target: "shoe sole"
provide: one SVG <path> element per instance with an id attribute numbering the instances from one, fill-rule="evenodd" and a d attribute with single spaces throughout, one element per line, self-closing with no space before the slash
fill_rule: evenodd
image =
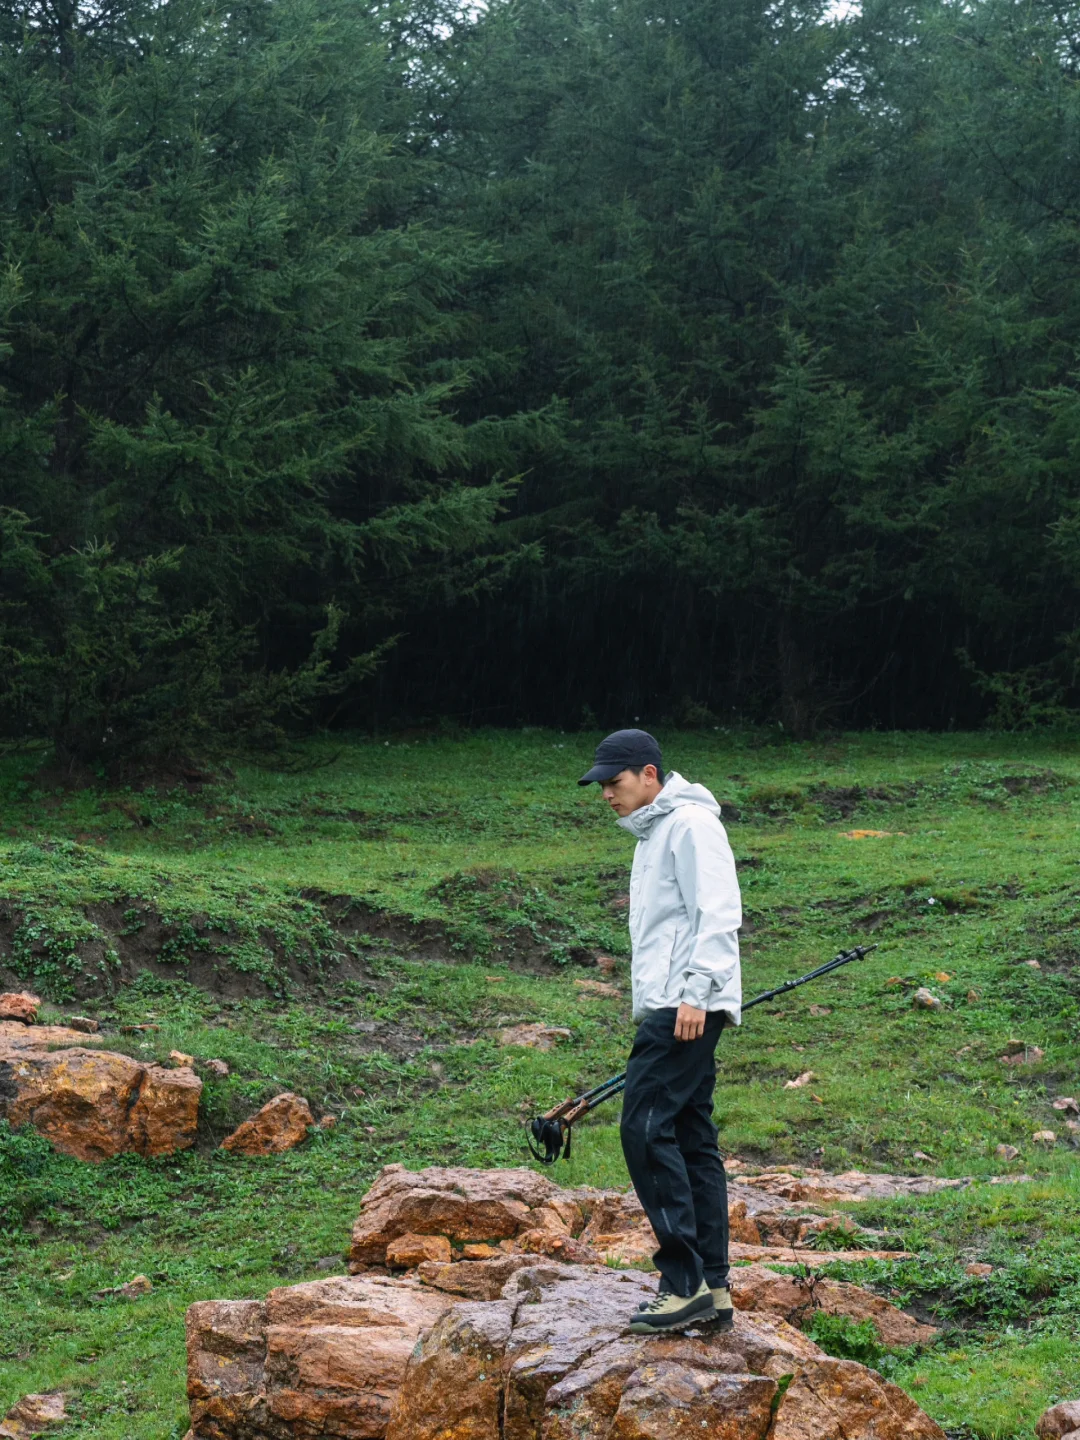
<path id="1" fill-rule="evenodd" d="M 729 1333 L 734 1331 L 734 1324 L 733 1311 L 715 1311 L 713 1316 L 708 1323 L 712 1333 Z"/>
<path id="2" fill-rule="evenodd" d="M 655 1324 L 636 1319 L 632 1320 L 628 1327 L 629 1333 L 640 1335 L 657 1335 L 685 1329 L 695 1325 L 707 1324 L 717 1318 L 715 1308 L 708 1311 L 700 1310 L 686 1317 L 661 1324 Z"/>

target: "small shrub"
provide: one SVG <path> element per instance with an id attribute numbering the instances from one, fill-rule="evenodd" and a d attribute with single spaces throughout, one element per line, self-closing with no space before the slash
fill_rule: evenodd
<path id="1" fill-rule="evenodd" d="M 815 1310 L 803 1328 L 808 1336 L 831 1356 L 857 1361 L 865 1365 L 877 1367 L 886 1353 L 871 1320 L 855 1321 L 845 1315 L 828 1313 L 822 1310 Z"/>

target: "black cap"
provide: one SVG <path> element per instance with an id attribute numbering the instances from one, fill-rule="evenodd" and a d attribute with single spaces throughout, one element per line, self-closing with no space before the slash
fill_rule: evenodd
<path id="1" fill-rule="evenodd" d="M 638 729 L 625 729 L 614 732 L 604 739 L 595 750 L 593 767 L 577 782 L 582 786 L 595 782 L 606 782 L 628 768 L 637 768 L 649 764 L 655 765 L 659 771 L 662 767 L 662 754 L 659 744 L 650 733 Z"/>

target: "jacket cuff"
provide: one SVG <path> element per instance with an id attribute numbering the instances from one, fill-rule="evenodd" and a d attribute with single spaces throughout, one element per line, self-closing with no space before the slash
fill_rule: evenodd
<path id="1" fill-rule="evenodd" d="M 680 998 L 680 1002 L 699 1009 L 707 1009 L 712 989 L 712 980 L 710 976 L 693 972 L 686 976 Z"/>

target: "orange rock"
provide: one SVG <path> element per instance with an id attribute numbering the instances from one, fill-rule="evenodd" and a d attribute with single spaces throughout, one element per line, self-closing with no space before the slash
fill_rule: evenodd
<path id="1" fill-rule="evenodd" d="M 468 1263 L 441 1264 L 434 1262 L 424 1262 L 418 1267 L 417 1276 L 424 1284 L 436 1289 L 471 1300 L 491 1300 L 499 1298 L 506 1283 L 516 1271 L 536 1265 L 535 1257 L 520 1253 L 507 1254 L 496 1251 L 492 1258 Z"/>
<path id="2" fill-rule="evenodd" d="M 584 1242 L 568 1234 L 555 1232 L 545 1228 L 523 1231 L 513 1242 L 515 1250 L 528 1254 L 549 1256 L 553 1258 L 576 1264 L 598 1263 L 603 1257 Z"/>
<path id="3" fill-rule="evenodd" d="M 740 1243 L 760 1245 L 763 1238 L 758 1224 L 749 1216 L 745 1200 L 729 1205 L 729 1225 L 730 1239 Z"/>
<path id="4" fill-rule="evenodd" d="M 4 1440 L 29 1440 L 44 1433 L 48 1428 L 67 1419 L 64 1393 L 60 1391 L 27 1395 L 10 1409 L 0 1424 L 0 1437 Z"/>
<path id="5" fill-rule="evenodd" d="M 201 1082 L 191 1069 L 166 1069 L 111 1052 L 82 1048 L 84 1036 L 64 1027 L 36 1026 L 32 1029 L 12 1023 L 0 1026 L 0 1064 L 4 1064 L 7 1084 L 0 1093 L 0 1115 L 13 1126 L 32 1124 L 60 1151 L 95 1163 L 127 1151 L 154 1157 L 191 1146 L 195 1138 Z M 68 1046 L 64 1049 L 45 1049 L 49 1045 Z"/>
<path id="6" fill-rule="evenodd" d="M 829 1174 L 820 1170 L 789 1167 L 779 1167 L 759 1174 L 742 1176 L 741 1184 L 785 1200 L 825 1203 L 842 1200 L 884 1199 L 910 1195 L 924 1195 L 947 1189 L 964 1189 L 971 1183 L 970 1179 L 923 1176 L 915 1177 L 850 1171 L 839 1174 Z"/>
<path id="7" fill-rule="evenodd" d="M 187 1390 L 193 1436 L 227 1440 L 249 1433 L 240 1427 L 246 1424 L 256 1425 L 265 1418 L 266 1304 L 256 1301 L 205 1301 L 192 1304 L 186 1312 Z"/>
<path id="8" fill-rule="evenodd" d="M 169 1053 L 169 1058 L 176 1066 L 189 1067 L 193 1066 L 195 1062 L 194 1057 L 178 1050 L 173 1049 Z"/>
<path id="9" fill-rule="evenodd" d="M 324 1131 L 332 1130 L 336 1127 L 338 1122 L 337 1117 L 331 1114 L 326 1114 L 321 1117 L 317 1123 L 317 1128 Z"/>
<path id="10" fill-rule="evenodd" d="M 206 1060 L 202 1063 L 205 1069 L 218 1078 L 226 1078 L 230 1073 L 230 1067 L 224 1060 L 216 1058 L 212 1058 Z"/>
<path id="11" fill-rule="evenodd" d="M 892 1348 L 929 1344 L 939 1333 L 934 1327 L 922 1324 L 880 1297 L 850 1283 L 826 1279 L 818 1280 L 812 1287 L 790 1274 L 779 1274 L 760 1265 L 752 1265 L 732 1273 L 733 1303 L 737 1309 L 778 1315 L 795 1324 L 803 1323 L 816 1307 L 830 1314 L 842 1314 L 856 1321 L 870 1320 L 883 1344 Z"/>
<path id="12" fill-rule="evenodd" d="M 796 1373 L 782 1399 L 768 1440 L 947 1440 L 943 1431 L 899 1388 L 855 1362 L 825 1358 L 806 1364 Z"/>
<path id="13" fill-rule="evenodd" d="M 771 1377 L 721 1373 L 693 1368 L 671 1361 L 643 1365 L 628 1378 L 610 1429 L 611 1440 L 680 1440 L 694 1429 L 705 1429 L 711 1440 L 764 1440 L 772 1418 L 772 1403 L 778 1387 Z"/>
<path id="14" fill-rule="evenodd" d="M 153 1292 L 153 1284 L 145 1274 L 138 1274 L 130 1281 L 118 1287 L 115 1293 L 123 1299 L 138 1299 Z"/>
<path id="15" fill-rule="evenodd" d="M 1025 1066 L 1039 1064 L 1044 1058 L 1045 1053 L 1042 1048 L 1032 1045 L 1025 1045 L 1021 1042 L 1009 1042 L 1006 1054 L 999 1058 L 999 1063 L 1009 1066 Z"/>
<path id="16" fill-rule="evenodd" d="M 494 1247 L 487 1243 L 465 1244 L 462 1249 L 462 1258 L 471 1261 L 480 1261 L 495 1258 L 501 1253 Z"/>
<path id="17" fill-rule="evenodd" d="M 513 1237 L 529 1226 L 530 1211 L 562 1193 L 552 1182 L 530 1170 L 481 1171 L 451 1167 L 430 1167 L 419 1172 L 408 1172 L 402 1164 L 384 1166 L 365 1197 L 362 1210 L 354 1226 L 349 1257 L 351 1266 L 385 1262 L 387 1244 L 402 1234 L 445 1235 L 455 1242 L 491 1242 Z"/>
<path id="18" fill-rule="evenodd" d="M 511 1302 L 497 1300 L 489 1302 L 464 1302 L 444 1316 L 421 1341 L 408 1364 L 404 1380 L 390 1416 L 385 1440 L 441 1440 L 449 1434 L 456 1440 L 500 1440 L 503 1383 L 500 1360 L 512 1332 L 514 1308 Z M 448 1413 L 447 1397 L 453 1395 L 452 1414 Z"/>
<path id="19" fill-rule="evenodd" d="M 591 979 L 579 978 L 574 981 L 575 986 L 581 993 L 606 998 L 622 999 L 622 993 L 616 985 Z"/>
<path id="20" fill-rule="evenodd" d="M 29 1025 L 36 1023 L 37 1012 L 42 1002 L 40 998 L 28 992 L 0 993 L 0 1020 L 20 1022 Z"/>
<path id="21" fill-rule="evenodd" d="M 631 1264 L 650 1258 L 657 1248 L 658 1242 L 640 1203 L 633 1193 L 595 1192 L 588 1205 L 589 1220 L 580 1238 L 606 1260 L 614 1263 Z"/>
<path id="22" fill-rule="evenodd" d="M 975 1262 L 968 1264 L 965 1268 L 965 1274 L 972 1277 L 983 1278 L 993 1273 L 994 1266 L 984 1263 Z"/>
<path id="23" fill-rule="evenodd" d="M 263 1155 L 281 1153 L 298 1145 L 306 1138 L 309 1127 L 315 1123 L 307 1101 L 291 1092 L 284 1092 L 270 1101 L 222 1141 L 221 1148 L 233 1153 L 249 1155 Z"/>
<path id="24" fill-rule="evenodd" d="M 568 1028 L 551 1026 L 529 1022 L 505 1029 L 500 1032 L 499 1043 L 502 1047 L 521 1047 L 548 1051 L 561 1041 L 572 1038 L 572 1033 Z"/>
<path id="25" fill-rule="evenodd" d="M 405 1234 L 392 1241 L 386 1248 L 386 1264 L 394 1268 L 412 1269 L 425 1261 L 451 1263 L 452 1251 L 449 1239 L 440 1235 Z"/>
<path id="26" fill-rule="evenodd" d="M 266 1435 L 305 1437 L 330 1434 L 346 1440 L 373 1440 L 384 1435 L 392 1402 L 420 1333 L 429 1329 L 453 1302 L 443 1295 L 421 1289 L 413 1279 L 365 1276 L 337 1277 L 272 1291 L 265 1302 L 200 1302 L 189 1307 L 186 1320 L 188 1343 L 188 1387 L 193 1440 L 255 1440 Z"/>
<path id="27" fill-rule="evenodd" d="M 427 1263 L 422 1270 L 468 1276 L 510 1265 L 500 1298 L 462 1302 L 407 1280 L 378 1275 L 339 1277 L 273 1290 L 263 1306 L 255 1302 L 204 1302 L 190 1307 L 187 1317 L 191 1440 L 306 1440 L 334 1436 L 341 1440 L 530 1440 L 685 1440 L 701 1432 L 725 1440 L 765 1440 L 780 1378 L 792 1377 L 783 1440 L 941 1440 L 941 1434 L 904 1394 L 858 1364 L 830 1361 L 811 1340 L 776 1315 L 736 1313 L 734 1331 L 720 1336 L 705 1329 L 671 1337 L 625 1336 L 627 1317 L 655 1291 L 655 1277 L 603 1267 L 576 1267 L 504 1256 L 495 1260 L 440 1266 Z"/>

